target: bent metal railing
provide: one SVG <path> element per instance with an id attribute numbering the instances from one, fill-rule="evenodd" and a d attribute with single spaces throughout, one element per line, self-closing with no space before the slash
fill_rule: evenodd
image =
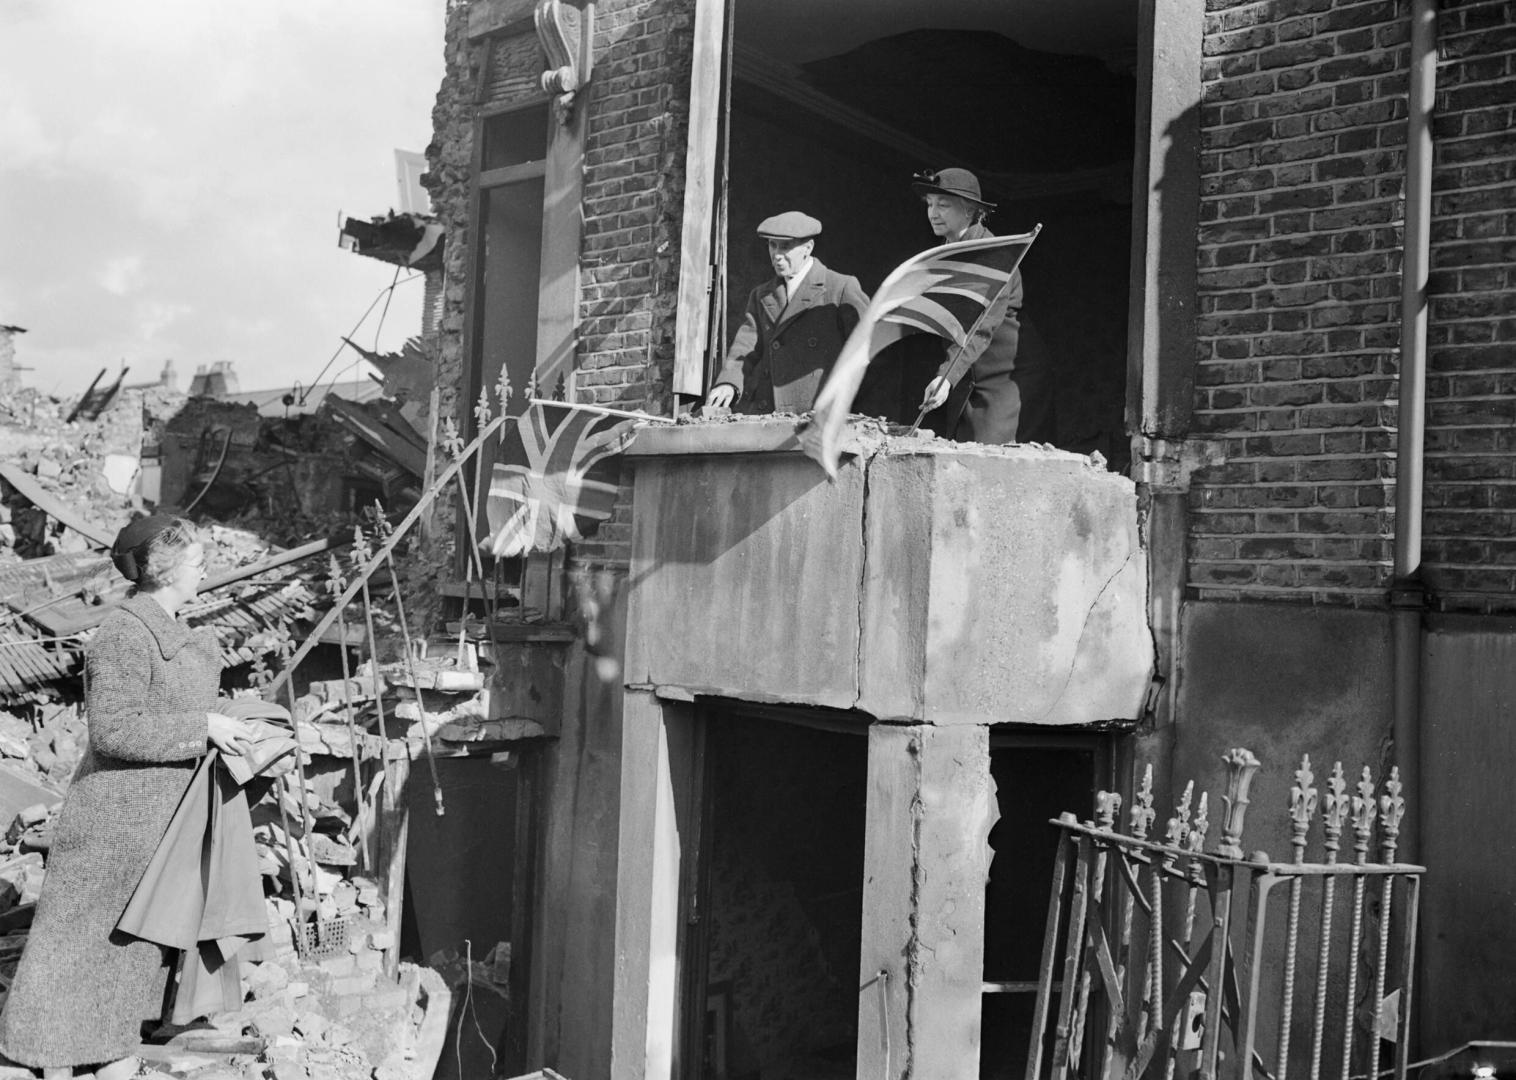
<path id="1" fill-rule="evenodd" d="M 270 694 L 291 680 L 298 665 L 319 644 L 325 634 L 360 593 L 365 593 L 365 608 L 370 607 L 367 595 L 368 582 L 380 568 L 393 568 L 393 553 L 452 481 L 456 483 L 471 525 L 478 499 L 479 477 L 475 478 L 475 492 L 472 500 L 462 474 L 463 467 L 481 451 L 490 436 L 515 417 L 502 415 L 484 423 L 476 437 L 464 446 L 455 434 L 444 437 L 443 446 L 451 451 L 452 460 L 434 479 L 404 518 L 392 528 L 385 523 L 380 529 L 382 544 L 375 550 L 363 546 L 355 552 L 353 578 L 335 594 L 330 608 L 286 662 L 267 689 Z M 482 581 L 485 575 L 477 545 L 469 544 L 468 582 L 477 571 Z"/>
<path id="2" fill-rule="evenodd" d="M 1291 859 L 1280 863 L 1259 852 L 1243 857 L 1242 836 L 1250 788 L 1260 763 L 1248 750 L 1236 748 L 1223 757 L 1228 777 L 1218 844 L 1206 851 L 1210 820 L 1209 796 L 1187 784 L 1160 841 L 1148 838 L 1154 819 L 1151 765 L 1130 809 L 1125 834 L 1117 826 L 1122 797 L 1110 791 L 1097 795 L 1095 820 L 1079 822 L 1070 813 L 1053 822 L 1061 834 L 1053 877 L 1025 1080 L 1172 1080 L 1179 1077 L 1287 1080 L 1291 1074 L 1347 1080 L 1379 1077 L 1382 1058 L 1392 1059 L 1395 1080 L 1405 1077 L 1421 866 L 1395 862 L 1404 803 L 1396 769 L 1378 790 L 1366 766 L 1350 797 L 1341 764 L 1335 764 L 1320 802 L 1320 858 L 1307 860 L 1319 797 L 1308 756 L 1296 771 L 1289 799 Z"/>
<path id="3" fill-rule="evenodd" d="M 348 726 L 362 863 L 376 872 L 387 901 L 393 941 L 397 943 L 405 857 L 405 805 L 400 793 L 409 764 L 392 757 L 382 694 L 376 689 L 374 699 L 381 749 L 374 767 L 379 775 L 364 779 L 354 718 L 346 611 L 361 596 L 363 639 L 361 643 L 377 685 L 381 653 L 370 581 L 379 570 L 389 571 L 392 602 L 396 608 L 392 622 L 401 637 L 400 654 L 407 669 L 405 683 L 412 688 L 438 816 L 445 812 L 421 684 L 415 673 L 416 653 L 395 562 L 395 551 L 422 521 L 441 495 L 454 485 L 471 530 L 477 521 L 482 469 L 476 469 L 472 493 L 463 473 L 466 465 L 477 458 L 489 439 L 515 416 L 491 416 L 485 394 L 474 411 L 479 421 L 479 433 L 466 445 L 451 422 L 446 420 L 440 448 L 451 459 L 428 484 L 415 505 L 393 527 L 379 507 L 371 517 L 368 531 L 355 525 L 351 560 L 346 573 L 334 554 L 329 559 L 330 608 L 298 646 L 288 641 L 278 672 L 259 671 L 262 695 L 271 702 L 282 689 L 287 701 L 296 740 L 303 747 L 302 727 L 307 721 L 296 698 L 295 676 L 299 666 L 336 624 L 343 678 L 341 706 Z M 297 863 L 310 863 L 311 856 L 298 850 L 300 843 L 309 843 L 314 834 L 303 751 L 295 755 L 295 776 L 282 778 L 287 797 L 278 802 L 298 921 L 305 917 Z M 470 543 L 464 594 L 465 613 L 471 584 L 477 579 L 487 607 L 494 606 L 477 544 Z M 371 857 L 368 827 L 378 821 L 381 849 Z M 399 949 L 393 944 L 385 952 L 385 971 L 393 976 Z M 299 808 L 301 820 L 292 828 L 286 809 L 287 802 Z M 467 632 L 468 618 L 463 618 L 461 634 Z M 382 798 L 383 812 L 371 805 Z"/>

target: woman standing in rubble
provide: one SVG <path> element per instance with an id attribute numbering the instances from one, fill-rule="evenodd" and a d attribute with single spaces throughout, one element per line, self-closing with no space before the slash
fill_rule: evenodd
<path id="1" fill-rule="evenodd" d="M 89 743 L 58 820 L 32 930 L 0 1021 L 0 1053 L 51 1078 L 70 1076 L 77 1066 L 94 1065 L 101 1080 L 123 1080 L 136 1072 L 142 1022 L 161 1015 L 172 954 L 167 948 L 119 932 L 115 926 L 154 852 L 199 760 L 212 746 L 232 755 L 249 732 L 242 721 L 212 711 L 219 689 L 220 654 L 210 630 L 193 630 L 177 617 L 205 577 L 205 553 L 190 521 L 162 515 L 136 520 L 119 533 L 111 553 L 115 566 L 136 588 L 128 600 L 101 624 L 86 653 L 86 685 Z"/>

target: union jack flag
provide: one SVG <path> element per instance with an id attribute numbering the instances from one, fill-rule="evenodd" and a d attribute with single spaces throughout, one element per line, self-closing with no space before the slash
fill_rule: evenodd
<path id="1" fill-rule="evenodd" d="M 1040 224 L 1029 233 L 961 241 L 928 249 L 905 261 L 887 276 L 844 345 L 815 403 L 811 423 L 801 437 L 802 448 L 835 478 L 839 452 L 839 437 L 870 361 L 886 346 L 910 333 L 925 332 L 944 338 L 961 353 L 984 315 L 1012 283 L 1018 264 L 1040 232 Z"/>
<path id="2" fill-rule="evenodd" d="M 635 417 L 562 402 L 534 401 L 519 418 L 512 435 L 506 435 L 501 460 L 494 465 L 485 509 L 490 532 L 483 545 L 494 557 L 513 557 L 532 551 L 553 551 L 589 535 L 611 515 L 618 489 L 616 456 L 624 450 L 634 436 Z"/>

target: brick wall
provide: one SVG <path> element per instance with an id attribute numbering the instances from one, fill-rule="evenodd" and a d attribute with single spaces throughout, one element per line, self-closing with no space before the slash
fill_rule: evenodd
<path id="1" fill-rule="evenodd" d="M 0 390 L 13 391 L 19 383 L 19 377 L 15 367 L 15 335 L 24 331 L 17 327 L 0 326 Z"/>
<path id="2" fill-rule="evenodd" d="M 669 413 L 681 224 L 693 0 L 601 0 L 596 9 L 595 69 L 578 107 L 586 109 L 578 339 L 573 394 L 577 400 L 664 414 Z M 447 69 L 434 112 L 434 132 L 427 183 L 447 235 L 446 285 L 443 291 L 438 375 L 444 415 L 460 415 L 458 396 L 469 360 L 464 356 L 465 284 L 472 265 L 470 210 L 475 121 L 481 108 L 544 98 L 538 82 L 546 61 L 531 31 L 470 43 L 467 34 L 469 3 L 450 7 L 446 37 Z M 574 552 L 578 560 L 593 565 L 625 564 L 630 533 L 630 490 L 626 490 L 614 519 Z"/>
<path id="3" fill-rule="evenodd" d="M 596 59 L 585 152 L 579 348 L 575 384 L 578 400 L 669 415 L 681 239 L 694 2 L 689 0 L 603 0 L 597 7 Z M 631 530 L 630 473 L 626 473 L 614 517 L 575 550 L 576 561 L 592 567 L 625 565 L 629 557 Z"/>
<path id="4" fill-rule="evenodd" d="M 1516 611 L 1516 268 L 1516 104 L 1516 11 L 1503 0 L 1443 0 L 1440 5 L 1438 93 L 1436 98 L 1431 297 L 1429 354 L 1426 515 L 1424 541 L 1427 581 L 1439 606 L 1453 610 Z"/>
<path id="5" fill-rule="evenodd" d="M 1408 23 L 1404 4 L 1389 0 L 1208 0 L 1203 75 L 1196 434 L 1224 442 L 1228 461 L 1198 473 L 1191 494 L 1190 595 L 1208 598 L 1263 598 L 1360 604 L 1381 602 L 1390 577 L 1402 182 Z"/>
<path id="6" fill-rule="evenodd" d="M 592 89 L 585 157 L 580 348 L 576 384 L 581 400 L 668 414 L 681 234 L 693 4 L 687 0 L 613 0 L 597 5 L 596 69 Z"/>
<path id="7" fill-rule="evenodd" d="M 1379 605 L 1389 582 L 1393 519 L 1406 76 L 1409 6 L 1406 0 L 1209 0 L 1205 44 L 1196 431 L 1226 444 L 1228 463 L 1201 472 L 1192 493 L 1190 594 Z M 1434 604 L 1446 610 L 1516 610 L 1516 358 L 1512 260 L 1516 253 L 1516 140 L 1509 132 L 1516 103 L 1516 11 L 1500 0 L 1448 0 L 1440 5 L 1428 401 L 1425 574 Z"/>

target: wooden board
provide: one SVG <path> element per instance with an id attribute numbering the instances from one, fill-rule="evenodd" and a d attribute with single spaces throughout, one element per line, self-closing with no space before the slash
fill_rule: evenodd
<path id="1" fill-rule="evenodd" d="M 0 476 L 36 507 L 74 531 L 85 537 L 98 546 L 108 549 L 114 540 L 65 506 L 54 496 L 43 488 L 34 477 L 12 464 L 0 461 Z"/>
<path id="2" fill-rule="evenodd" d="M 685 181 L 675 360 L 672 389 L 676 394 L 703 395 L 707 333 L 709 328 L 712 273 L 712 214 L 721 179 L 716 155 L 722 93 L 726 0 L 697 0 L 691 78 Z"/>

